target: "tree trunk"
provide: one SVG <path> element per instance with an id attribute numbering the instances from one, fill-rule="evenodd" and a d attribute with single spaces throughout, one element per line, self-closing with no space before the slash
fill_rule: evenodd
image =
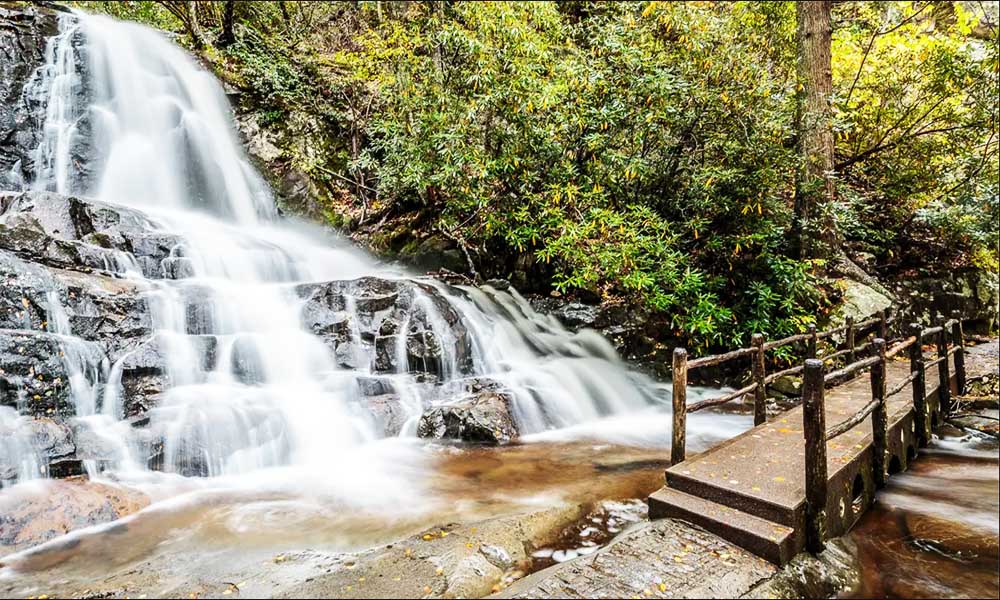
<path id="1" fill-rule="evenodd" d="M 832 91 L 831 42 L 832 31 L 831 0 L 796 2 L 798 48 L 797 53 L 797 74 L 799 86 L 797 123 L 800 164 L 796 184 L 795 207 L 795 239 L 801 258 L 830 258 L 839 253 L 840 245 L 832 210 L 835 194 L 831 96 Z"/>
<path id="2" fill-rule="evenodd" d="M 219 40 L 219 44 L 224 47 L 230 45 L 235 41 L 234 32 L 234 0 L 226 0 L 223 13 L 223 29 L 222 34 Z"/>
<path id="3" fill-rule="evenodd" d="M 199 24 L 197 9 L 198 1 L 190 0 L 187 2 L 188 10 L 188 28 L 194 45 L 196 49 L 201 49 L 206 45 L 204 37 Z"/>

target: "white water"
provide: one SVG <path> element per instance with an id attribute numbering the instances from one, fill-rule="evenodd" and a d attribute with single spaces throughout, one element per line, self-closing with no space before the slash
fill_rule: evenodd
<path id="1" fill-rule="evenodd" d="M 420 460 L 419 446 L 411 442 L 386 442 L 372 421 L 357 412 L 357 377 L 371 375 L 374 356 L 359 357 L 357 370 L 339 369 L 331 349 L 302 326 L 301 301 L 291 288 L 295 283 L 353 279 L 361 276 L 404 277 L 337 240 L 302 232 L 278 219 L 270 191 L 244 155 L 233 128 L 231 111 L 217 81 L 179 48 L 151 29 L 101 16 L 62 16 L 60 35 L 52 39 L 31 92 L 48 96 L 44 138 L 37 151 L 35 188 L 85 196 L 142 210 L 154 225 L 185 240 L 175 255 L 190 262 L 192 276 L 181 280 L 146 279 L 133 258 L 125 256 L 112 267 L 119 275 L 140 281 L 146 290 L 170 386 L 151 413 L 149 429 L 163 437 L 163 454 L 155 469 L 171 473 L 202 472 L 228 484 L 251 486 L 275 479 L 274 467 L 306 488 L 336 481 L 345 486 L 340 495 L 360 503 L 384 501 L 394 485 L 411 476 Z M 520 295 L 485 288 L 457 291 L 432 282 L 458 311 L 472 337 L 472 373 L 460 372 L 452 331 L 428 297 L 416 301 L 445 352 L 440 371 L 445 388 L 468 376 L 485 376 L 502 382 L 512 395 L 514 417 L 526 439 L 606 438 L 634 443 L 663 443 L 669 438 L 668 395 L 662 387 L 628 369 L 606 340 L 594 332 L 570 333 L 553 318 L 538 315 Z M 133 428 L 123 419 L 119 364 L 83 351 L 90 345 L 74 336 L 54 294 L 49 307 L 51 330 L 62 337 L 78 416 L 115 449 L 107 462 L 87 464 L 93 475 L 110 468 L 121 479 L 154 484 L 162 481 L 139 456 Z M 402 435 L 412 436 L 426 400 L 423 387 L 404 369 L 389 378 L 408 412 Z M 208 297 L 208 316 L 201 333 L 216 338 L 216 361 L 205 360 L 204 336 L 189 335 L 184 297 L 196 289 Z M 95 160 L 83 178 L 70 156 L 86 119 Z M 745 419 L 700 427 L 694 418 L 689 440 L 709 430 L 726 437 L 745 427 Z M 252 381 L 233 369 L 235 351 L 254 357 Z M 405 322 L 395 352 L 405 358 Z M 25 461 L 22 479 L 38 466 Z M 348 311 L 355 325 L 358 317 L 349 298 Z M 96 382 L 106 384 L 98 398 Z"/>

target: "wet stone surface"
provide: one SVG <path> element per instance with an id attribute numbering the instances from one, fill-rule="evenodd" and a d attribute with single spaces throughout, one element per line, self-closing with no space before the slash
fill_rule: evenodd
<path id="1" fill-rule="evenodd" d="M 681 521 L 666 519 L 642 524 L 621 535 L 614 543 L 591 555 L 545 569 L 516 583 L 502 593 L 499 597 L 518 598 L 622 598 L 645 597 L 676 598 L 736 597 L 745 594 L 760 582 L 772 576 L 776 570 L 773 565 L 711 534 Z"/>

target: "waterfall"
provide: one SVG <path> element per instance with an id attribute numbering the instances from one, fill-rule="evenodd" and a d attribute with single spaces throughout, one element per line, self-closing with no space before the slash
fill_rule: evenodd
<path id="1" fill-rule="evenodd" d="M 50 329 L 62 339 L 66 360 L 72 362 L 77 417 L 116 448 L 107 462 L 118 471 L 160 470 L 183 475 L 240 476 L 275 467 L 304 466 L 317 473 L 386 435 L 356 411 L 359 385 L 378 379 L 400 397 L 404 422 L 399 435 L 412 436 L 426 403 L 443 402 L 472 377 L 498 382 L 510 393 L 514 418 L 523 434 L 538 434 L 629 415 L 646 424 L 651 413 L 664 417 L 669 409 L 665 389 L 627 368 L 607 341 L 594 332 L 571 333 L 551 317 L 539 315 L 516 293 L 487 288 L 456 288 L 421 279 L 409 314 L 394 329 L 365 340 L 358 328 L 359 320 L 377 318 L 363 312 L 349 294 L 344 309 L 351 350 L 341 357 L 304 324 L 301 285 L 376 276 L 385 279 L 416 281 L 339 241 L 303 232 L 279 219 L 271 192 L 240 146 L 229 105 L 219 83 L 180 48 L 154 29 L 79 12 L 61 17 L 59 34 L 50 40 L 45 62 L 27 93 L 47 96 L 43 138 L 37 150 L 32 188 L 82 196 L 142 211 L 152 227 L 183 240 L 163 263 L 165 269 L 184 264 L 185 278 L 154 277 L 131 257 L 116 259 L 109 269 L 142 284 L 156 334 L 148 342 L 165 358 L 167 387 L 150 410 L 148 428 L 163 439 L 162 450 L 153 462 L 139 458 L 133 428 L 123 419 L 121 377 L 125 356 L 110 364 L 106 357 L 79 350 L 88 344 L 73 335 L 56 293 L 50 297 Z M 413 338 L 438 358 L 421 358 L 420 370 L 436 374 L 431 382 L 408 372 L 410 334 L 416 320 L 428 325 Z M 384 353 L 394 358 L 395 372 L 374 373 L 382 336 L 390 338 Z M 470 349 L 466 357 L 447 311 L 456 313 Z M 87 165 L 76 165 L 82 142 L 86 144 Z M 393 464 L 365 466 L 392 473 Z M 23 470 L 38 469 L 27 458 Z M 15 418 L 4 414 L 3 426 Z"/>

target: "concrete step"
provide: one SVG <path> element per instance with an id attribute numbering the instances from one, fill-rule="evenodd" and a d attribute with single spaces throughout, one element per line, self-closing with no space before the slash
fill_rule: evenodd
<path id="1" fill-rule="evenodd" d="M 648 498 L 650 519 L 671 518 L 681 519 L 692 523 L 777 565 L 784 565 L 800 550 L 800 537 L 794 529 L 744 512 L 667 487 L 663 487 Z"/>
<path id="2" fill-rule="evenodd" d="M 794 528 L 801 525 L 803 506 L 801 502 L 791 506 L 772 500 L 766 489 L 761 492 L 749 494 L 735 490 L 721 482 L 717 483 L 708 479 L 684 473 L 685 463 L 669 468 L 666 472 L 666 482 L 669 488 L 731 508 L 768 521 Z M 762 481 L 760 486 L 765 489 L 770 482 Z"/>

